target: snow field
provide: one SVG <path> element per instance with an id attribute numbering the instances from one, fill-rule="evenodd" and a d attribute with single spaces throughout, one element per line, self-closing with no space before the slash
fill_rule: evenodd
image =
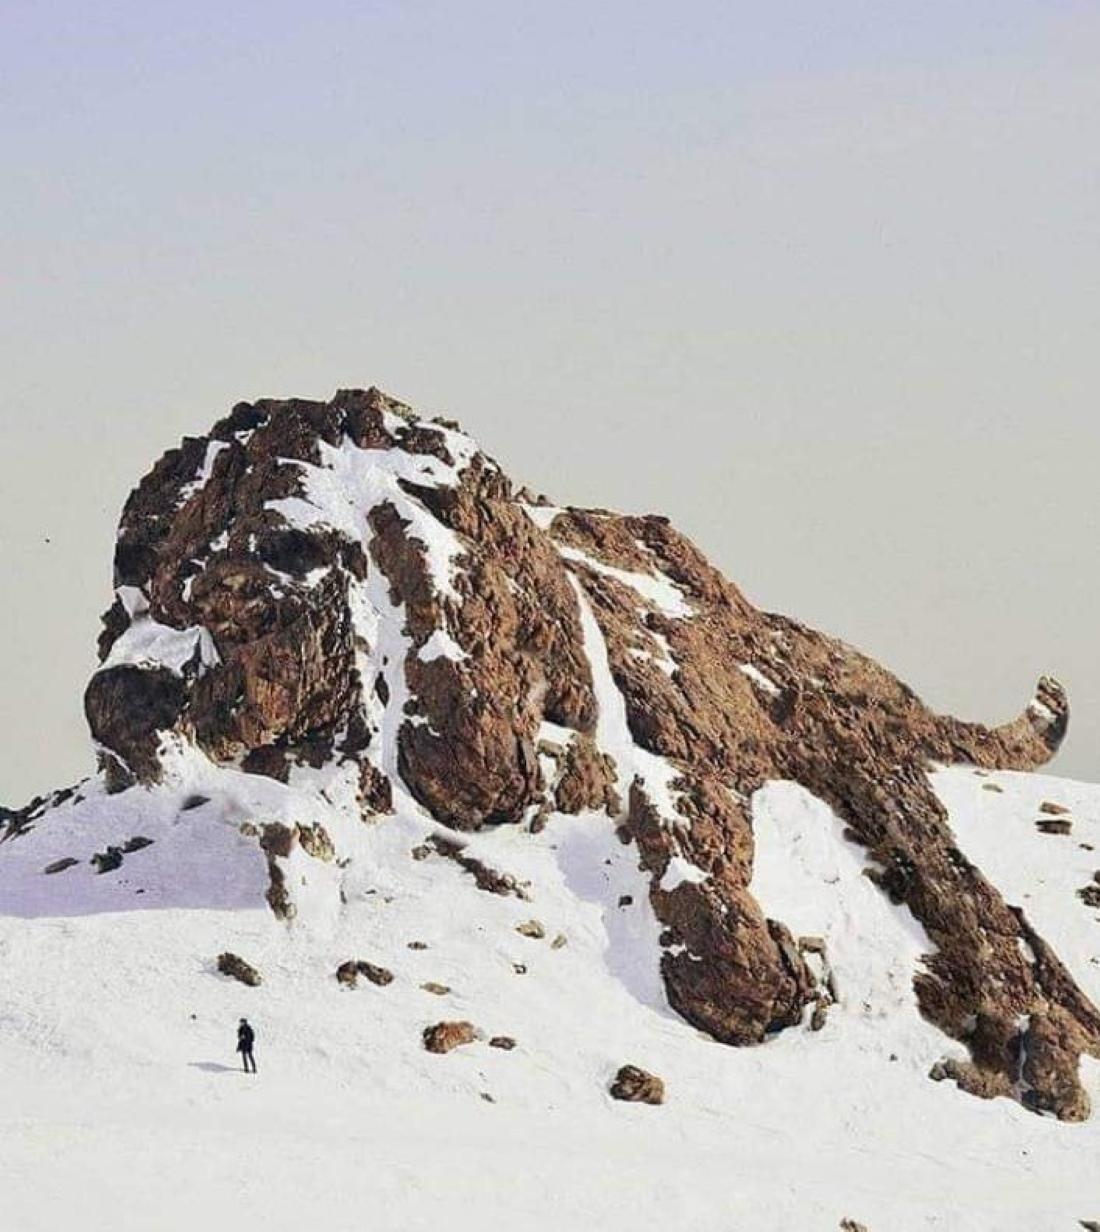
<path id="1" fill-rule="evenodd" d="M 654 1229 L 685 1221 L 707 1232 L 835 1229 L 846 1215 L 879 1232 L 930 1229 L 1054 1232 L 1096 1215 L 1096 1121 L 1072 1127 L 1033 1116 L 1007 1100 L 982 1103 L 925 1077 L 932 1060 L 955 1047 L 916 1015 L 908 977 L 928 943 L 906 913 L 889 905 L 860 873 L 862 858 L 826 807 L 793 784 L 771 784 L 753 800 L 758 850 L 754 892 L 796 932 L 825 936 L 839 996 L 821 1033 L 796 1028 L 755 1049 L 729 1049 L 706 1039 L 670 1012 L 660 989 L 646 882 L 605 816 L 554 817 L 538 836 L 507 827 L 473 837 L 469 853 L 529 884 L 530 901 L 486 894 L 451 860 L 410 855 L 431 829 L 422 818 L 401 815 L 368 826 L 350 814 L 338 784 L 317 771 L 288 787 L 182 757 L 175 782 L 151 791 L 88 797 L 0 850 L 0 1076 L 6 1096 L 0 1127 L 0 1226 L 12 1231 L 182 1229 L 198 1218 L 235 1229 L 372 1228 L 484 1227 Z M 255 898 L 267 875 L 261 855 L 236 832 L 234 817 L 322 821 L 349 862 L 344 868 L 301 858 L 298 919 L 282 924 Z M 669 1100 L 661 1109 L 614 1104 L 605 1089 L 621 1063 L 638 1063 L 665 1079 Z M 48 877 L 40 869 L 64 853 L 79 855 L 137 831 L 155 842 L 101 876 L 82 865 Z M 421 1049 L 422 1027 L 444 1018 L 468 1018 L 487 1038 L 442 1057 Z M 340 988 L 333 971 L 346 958 L 363 958 L 394 971 L 392 985 Z M 260 1075 L 248 1079 L 234 1070 L 234 1023 L 244 1013 L 257 1026 Z M 228 948 L 262 971 L 263 986 L 251 990 L 215 974 L 215 955 Z M 1018 777 L 1028 823 L 1034 799 L 1056 790 Z M 1073 788 L 1076 809 L 1095 816 L 1100 790 Z M 515 925 L 535 917 L 545 926 L 545 940 L 520 936 Z M 513 1035 L 513 1053 L 488 1048 L 490 1034 Z M 205 859 L 185 864 L 199 827 Z M 210 803 L 182 810 L 188 797 L 206 792 Z M 422 990 L 428 980 L 451 987 L 443 997 Z M 1098 1098 L 1097 1066 L 1085 1075 Z"/>

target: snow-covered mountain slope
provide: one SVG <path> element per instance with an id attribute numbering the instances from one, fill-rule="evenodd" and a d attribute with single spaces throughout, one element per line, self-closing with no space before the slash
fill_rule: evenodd
<path id="1" fill-rule="evenodd" d="M 456 425 L 426 421 L 376 391 L 345 391 L 330 402 L 243 403 L 209 433 L 166 455 L 129 498 L 120 527 L 112 604 L 85 703 L 101 762 L 95 778 L 0 818 L 0 1077 L 9 1096 L 0 1124 L 0 1229 L 232 1227 L 416 1227 L 655 1228 L 686 1220 L 703 1229 L 1061 1229 L 1100 1215 L 1096 1181 L 1100 968 L 1100 790 L 1026 774 L 1056 750 L 1068 718 L 1061 687 L 1045 678 L 1021 718 L 995 730 L 934 714 L 889 673 L 840 642 L 755 608 L 664 520 L 558 507 L 513 485 Z M 236 1072 L 233 1030 L 242 1013 L 257 1027 L 259 1076 Z"/>
<path id="2" fill-rule="evenodd" d="M 827 807 L 793 782 L 768 783 L 752 800 L 758 852 L 752 887 L 765 907 L 823 941 L 836 1002 L 820 1032 L 804 1023 L 756 1048 L 728 1049 L 693 1029 L 669 1008 L 658 972 L 655 921 L 636 862 L 603 815 L 557 816 L 536 836 L 505 827 L 471 837 L 464 852 L 515 878 L 526 898 L 485 892 L 454 860 L 422 848 L 438 827 L 404 813 L 365 828 L 337 786 L 291 788 L 184 754 L 171 758 L 168 782 L 109 797 L 95 786 L 5 851 L 0 944 L 0 1066 L 6 1095 L 0 1121 L 0 1226 L 18 1232 L 217 1228 L 434 1228 L 661 1228 L 673 1221 L 708 1231 L 836 1230 L 847 1217 L 879 1232 L 927 1229 L 1069 1232 L 1100 1213 L 1096 1169 L 1100 1123 L 1064 1124 L 1006 1100 L 981 1102 L 925 1075 L 946 1050 L 966 1055 L 920 1016 L 911 984 L 929 939 L 862 874 L 864 855 Z M 965 849 L 979 856 L 984 841 L 1001 851 L 1010 903 L 1041 895 L 1052 917 L 1063 911 L 1079 980 L 1100 969 L 1100 923 L 1076 896 L 1085 842 L 1100 842 L 1100 789 L 1031 776 L 954 770 L 936 777 Z M 350 844 L 347 867 L 302 860 L 301 915 L 288 927 L 264 904 L 265 859 L 235 828 L 241 818 L 299 818 L 307 813 Z M 625 1062 L 659 1074 L 668 1092 L 663 1107 L 615 1103 L 606 1086 Z M 483 1037 L 444 1056 L 424 1051 L 421 1031 L 439 1020 L 469 1020 Z M 258 1077 L 236 1070 L 234 1026 L 242 1013 L 257 1027 Z M 1033 826 L 1041 799 L 1072 805 L 1073 836 L 1044 835 Z M 343 987 L 334 972 L 350 958 L 392 971 L 392 984 Z M 228 949 L 254 965 L 264 982 L 249 988 L 216 972 L 216 957 Z M 139 834 L 154 841 L 100 875 L 86 860 Z M 42 896 L 43 867 L 67 854 L 81 862 L 49 877 L 51 898 Z M 1100 1096 L 1100 1066 L 1085 1060 L 1085 1086 Z M 544 926 L 542 939 L 516 931 L 532 918 Z M 514 1037 L 513 1051 L 489 1046 L 494 1036 Z"/>

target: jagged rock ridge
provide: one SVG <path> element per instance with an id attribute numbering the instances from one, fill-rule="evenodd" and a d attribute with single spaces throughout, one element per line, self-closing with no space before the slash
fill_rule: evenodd
<path id="1" fill-rule="evenodd" d="M 209 433 L 166 454 L 130 497 L 122 516 L 115 559 L 116 600 L 107 614 L 85 710 L 113 791 L 158 780 L 168 739 L 196 745 L 212 760 L 284 781 L 304 767 L 355 766 L 364 821 L 382 821 L 393 808 L 416 807 L 457 832 L 504 824 L 540 829 L 554 814 L 606 810 L 648 874 L 651 906 L 662 925 L 660 966 L 671 1005 L 691 1022 L 728 1044 L 756 1043 L 784 1027 L 825 1018 L 832 993 L 814 938 L 794 936 L 781 920 L 769 919 L 749 891 L 753 863 L 752 795 L 770 780 L 793 779 L 831 805 L 869 855 L 881 891 L 909 908 L 935 946 L 914 981 L 924 1015 L 969 1049 L 969 1062 L 950 1061 L 939 1072 L 979 1095 L 1008 1095 L 1069 1120 L 1087 1116 L 1088 1102 L 1077 1075 L 1080 1054 L 1100 1055 L 1100 1017 L 1049 946 L 961 853 L 925 772 L 934 763 L 1029 769 L 1047 761 L 1065 734 L 1068 709 L 1061 687 L 1046 679 L 1019 720 L 994 730 L 933 714 L 891 674 L 850 648 L 784 617 L 759 612 L 665 519 L 557 507 L 514 486 L 454 423 L 423 420 L 377 390 L 341 392 L 331 400 L 241 403 Z M 281 864 L 294 848 L 327 850 L 314 828 L 257 832 L 271 867 L 270 904 L 283 915 L 294 915 Z M 12 814 L 7 832 L 34 824 L 34 814 Z"/>

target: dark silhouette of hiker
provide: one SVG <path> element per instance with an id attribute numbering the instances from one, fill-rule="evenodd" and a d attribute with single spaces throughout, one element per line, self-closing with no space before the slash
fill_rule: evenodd
<path id="1" fill-rule="evenodd" d="M 237 1050 L 242 1056 L 243 1067 L 245 1072 L 256 1073 L 256 1066 L 253 1054 L 253 1049 L 255 1034 L 247 1019 L 242 1017 L 239 1021 Z"/>

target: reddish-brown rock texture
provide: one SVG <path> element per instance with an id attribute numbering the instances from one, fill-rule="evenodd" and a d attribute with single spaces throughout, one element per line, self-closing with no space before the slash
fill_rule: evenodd
<path id="1" fill-rule="evenodd" d="M 923 1014 L 969 1049 L 970 1062 L 945 1064 L 939 1072 L 979 1095 L 1012 1095 L 1065 1119 L 1089 1111 L 1076 1071 L 1083 1051 L 1100 1057 L 1100 1017 L 1050 948 L 960 852 L 925 772 L 937 762 L 1029 770 L 1047 761 L 1065 734 L 1068 704 L 1058 684 L 1045 678 L 1022 717 L 995 730 L 935 714 L 890 673 L 844 644 L 787 618 L 759 611 L 663 518 L 561 508 L 514 488 L 500 469 L 449 422 L 424 420 L 374 389 L 342 392 L 329 402 L 267 401 L 239 405 L 209 433 L 167 453 L 128 499 L 114 556 L 117 599 L 107 614 L 85 707 L 107 779 L 118 790 L 157 778 L 165 738 L 195 742 L 212 759 L 285 781 L 300 765 L 355 764 L 365 820 L 378 818 L 407 801 L 458 832 L 502 824 L 542 827 L 558 812 L 609 814 L 649 875 L 651 904 L 663 926 L 661 966 L 670 1002 L 680 1014 L 724 1043 L 749 1044 L 826 1012 L 830 995 L 803 956 L 813 945 L 767 915 L 749 891 L 753 861 L 752 794 L 770 779 L 796 780 L 829 804 L 869 854 L 878 886 L 921 921 L 934 947 L 915 982 Z M 267 834 L 276 903 L 278 842 L 326 845 L 321 835 Z M 609 741 L 611 717 L 600 687 L 613 687 L 618 735 Z M 667 771 L 664 792 L 643 769 L 654 763 Z M 666 876 L 686 864 L 695 876 Z"/>

